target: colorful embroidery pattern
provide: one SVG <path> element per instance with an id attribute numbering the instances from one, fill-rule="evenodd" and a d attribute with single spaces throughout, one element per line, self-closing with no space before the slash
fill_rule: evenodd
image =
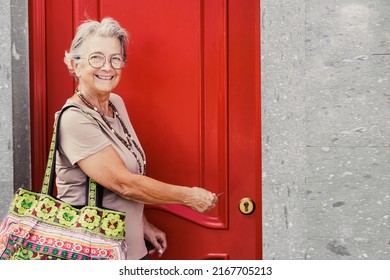
<path id="1" fill-rule="evenodd" d="M 9 215 L 5 218 L 0 226 L 0 259 L 18 259 L 22 260 L 31 259 L 71 259 L 75 260 L 94 259 L 125 259 L 126 252 L 125 235 L 125 213 L 87 206 L 80 209 L 75 208 L 66 203 L 44 194 L 36 193 L 23 189 L 19 189 L 12 202 Z M 73 232 L 69 234 L 68 228 L 74 228 Z"/>
<path id="2" fill-rule="evenodd" d="M 11 205 L 10 213 L 19 216 L 23 215 L 33 217 L 38 219 L 58 226 L 67 227 L 82 228 L 91 232 L 104 236 L 121 239 L 125 237 L 125 226 L 124 221 L 125 217 L 125 213 L 120 214 L 119 216 L 118 211 L 114 211 L 87 206 L 80 209 L 74 208 L 65 203 L 50 196 L 33 192 L 23 189 L 19 189 Z M 109 221 L 114 219 L 114 221 L 107 226 Z"/>
<path id="3" fill-rule="evenodd" d="M 64 237 L 56 230 L 54 234 L 50 232 L 50 227 L 46 228 L 43 224 L 26 229 L 22 227 L 14 226 L 10 226 L 11 232 L 6 239 L 1 241 L 0 251 L 3 252 L 0 259 L 17 260 L 49 260 L 60 259 L 83 260 L 105 260 L 122 258 L 126 257 L 123 253 L 126 247 L 123 242 L 119 247 L 117 242 L 108 241 L 91 235 L 80 239 L 68 237 L 64 242 Z M 11 221 L 11 225 L 16 221 Z M 51 236 L 46 238 L 44 235 Z"/>

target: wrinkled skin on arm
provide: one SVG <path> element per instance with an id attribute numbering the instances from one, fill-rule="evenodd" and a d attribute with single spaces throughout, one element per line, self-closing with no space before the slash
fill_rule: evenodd
<path id="1" fill-rule="evenodd" d="M 78 162 L 79 167 L 90 177 L 108 189 L 116 193 L 125 199 L 137 201 L 147 204 L 181 204 L 187 206 L 200 213 L 206 212 L 214 208 L 217 202 L 217 197 L 212 193 L 202 188 L 194 187 L 179 186 L 166 183 L 156 180 L 146 176 L 135 174 L 129 171 L 118 154 L 112 146 L 108 146 L 102 150 Z"/>

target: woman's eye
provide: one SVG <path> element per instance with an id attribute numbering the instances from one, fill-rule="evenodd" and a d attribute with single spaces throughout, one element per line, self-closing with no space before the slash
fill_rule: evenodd
<path id="1" fill-rule="evenodd" d="M 90 59 L 102 59 L 102 56 L 96 55 L 92 55 L 91 57 L 90 55 Z"/>
<path id="2" fill-rule="evenodd" d="M 113 55 L 112 60 L 120 61 L 123 61 L 123 58 L 119 56 L 114 56 Z"/>

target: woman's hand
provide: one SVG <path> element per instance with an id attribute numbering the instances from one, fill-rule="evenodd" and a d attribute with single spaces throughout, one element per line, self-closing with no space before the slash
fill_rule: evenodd
<path id="1" fill-rule="evenodd" d="M 160 230 L 153 225 L 148 222 L 145 216 L 144 217 L 143 221 L 144 225 L 144 238 L 151 243 L 154 248 L 154 249 L 147 251 L 150 255 L 154 254 L 156 252 L 158 253 L 159 257 L 161 257 L 167 247 L 167 242 L 165 233 Z"/>
<path id="2" fill-rule="evenodd" d="M 189 195 L 189 199 L 187 203 L 187 206 L 200 213 L 203 213 L 209 211 L 214 208 L 218 200 L 217 196 L 214 194 L 202 188 L 197 187 L 193 187 L 189 189 L 190 193 Z"/>

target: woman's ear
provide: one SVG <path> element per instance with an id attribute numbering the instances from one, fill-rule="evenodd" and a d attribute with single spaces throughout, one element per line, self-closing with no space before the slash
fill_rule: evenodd
<path id="1" fill-rule="evenodd" d="M 70 62 L 76 76 L 76 77 L 80 77 L 79 64 L 80 63 L 77 63 L 75 59 L 72 59 L 71 62 Z"/>

